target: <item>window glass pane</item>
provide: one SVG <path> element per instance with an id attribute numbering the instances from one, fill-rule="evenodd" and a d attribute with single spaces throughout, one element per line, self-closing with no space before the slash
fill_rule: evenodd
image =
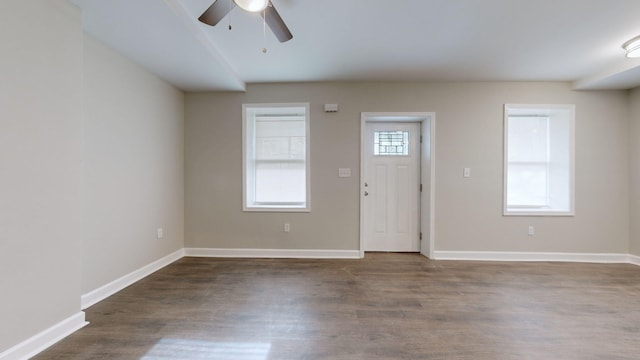
<path id="1" fill-rule="evenodd" d="M 270 203 L 274 204 L 293 203 L 304 204 L 306 197 L 306 189 L 305 166 L 303 162 L 290 163 L 286 162 L 271 162 L 267 163 L 256 163 L 256 178 L 255 203 Z"/>
<path id="2" fill-rule="evenodd" d="M 549 154 L 548 117 L 538 116 L 515 116 L 508 119 L 508 177 L 507 200 L 509 206 L 524 207 L 540 207 L 548 205 L 548 178 Z"/>
<path id="3" fill-rule="evenodd" d="M 541 164 L 537 165 L 531 164 L 517 164 L 511 163 L 508 168 L 508 202 L 510 206 L 518 206 L 522 207 L 531 206 L 546 206 L 548 202 L 548 188 L 547 184 L 548 168 L 546 164 Z"/>
<path id="4" fill-rule="evenodd" d="M 548 129 L 548 123 L 549 119 L 546 117 L 509 117 L 509 137 L 508 148 L 509 161 L 526 162 L 544 162 L 548 161 L 549 142 Z"/>
<path id="5" fill-rule="evenodd" d="M 409 131 L 376 131 L 374 134 L 374 155 L 379 156 L 409 156 Z"/>
<path id="6" fill-rule="evenodd" d="M 256 159 L 305 159 L 305 134 L 306 130 L 304 121 L 283 119 L 279 120 L 256 120 Z"/>
<path id="7" fill-rule="evenodd" d="M 289 153 L 290 159 L 295 159 L 304 160 L 306 152 L 306 140 L 304 136 L 289 137 Z"/>

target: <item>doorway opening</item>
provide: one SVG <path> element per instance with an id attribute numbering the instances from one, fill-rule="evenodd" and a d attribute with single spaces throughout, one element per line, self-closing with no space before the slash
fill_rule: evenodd
<path id="1" fill-rule="evenodd" d="M 361 118 L 360 199 L 360 256 L 364 257 L 365 251 L 419 252 L 425 256 L 432 257 L 434 240 L 434 194 L 435 164 L 434 159 L 435 141 L 435 112 L 392 112 L 376 113 L 362 112 Z"/>

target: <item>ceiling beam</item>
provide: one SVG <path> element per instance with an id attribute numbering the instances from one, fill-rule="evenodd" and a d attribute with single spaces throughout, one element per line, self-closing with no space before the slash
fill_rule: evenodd
<path id="1" fill-rule="evenodd" d="M 180 19 L 183 24 L 195 38 L 219 64 L 223 66 L 224 70 L 231 78 L 233 85 L 227 90 L 246 91 L 246 84 L 240 77 L 237 71 L 230 61 L 207 35 L 203 27 L 192 17 L 179 0 L 163 0 L 166 4 L 176 16 Z"/>
<path id="2" fill-rule="evenodd" d="M 629 89 L 637 87 L 640 82 L 640 58 L 633 59 L 623 57 L 615 63 L 595 75 L 583 78 L 573 82 L 573 90 L 600 90 L 623 89 Z"/>

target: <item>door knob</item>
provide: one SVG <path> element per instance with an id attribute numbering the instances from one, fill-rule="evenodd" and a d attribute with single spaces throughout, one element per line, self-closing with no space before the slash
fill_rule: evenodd
<path id="1" fill-rule="evenodd" d="M 364 194 L 364 196 L 368 196 L 369 195 L 367 191 L 365 191 Z"/>

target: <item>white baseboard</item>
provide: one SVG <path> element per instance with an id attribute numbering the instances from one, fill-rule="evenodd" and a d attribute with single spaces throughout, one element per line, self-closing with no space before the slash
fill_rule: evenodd
<path id="1" fill-rule="evenodd" d="M 360 258 L 360 250 L 317 250 L 295 249 L 240 249 L 218 248 L 185 248 L 185 256 L 198 257 L 217 257 L 240 258 L 300 258 L 323 259 L 356 259 Z"/>
<path id="2" fill-rule="evenodd" d="M 635 265 L 640 266 L 640 256 L 636 256 L 636 255 L 629 254 L 628 257 L 628 262 Z"/>
<path id="3" fill-rule="evenodd" d="M 1 353 L 0 354 L 0 360 L 20 360 L 27 359 L 34 356 L 43 351 L 64 338 L 88 324 L 85 320 L 85 313 L 81 311 L 74 315 L 35 335 Z"/>
<path id="4" fill-rule="evenodd" d="M 601 253 L 566 253 L 544 252 L 501 252 L 471 251 L 434 251 L 434 260 L 464 260 L 487 261 L 527 261 L 558 262 L 578 262 L 601 263 L 630 263 L 629 254 Z"/>
<path id="5" fill-rule="evenodd" d="M 141 268 L 119 278 L 105 285 L 91 291 L 81 296 L 81 307 L 83 310 L 114 294 L 166 266 L 180 259 L 184 256 L 184 248 L 177 251 L 151 263 Z"/>

